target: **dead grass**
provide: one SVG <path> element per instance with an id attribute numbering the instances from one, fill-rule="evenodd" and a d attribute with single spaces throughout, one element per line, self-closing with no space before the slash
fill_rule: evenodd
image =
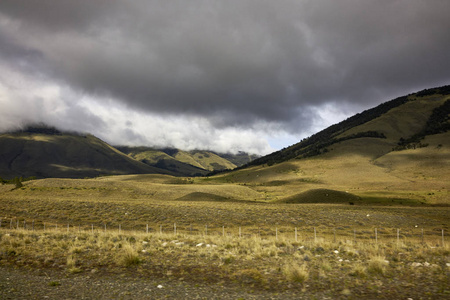
<path id="1" fill-rule="evenodd" d="M 429 203 L 448 204 L 448 178 L 445 172 L 424 168 L 419 182 L 416 173 L 402 174 L 389 171 L 390 158 L 375 163 L 362 156 L 350 155 L 339 160 L 326 156 L 308 160 L 292 161 L 270 167 L 262 166 L 209 178 L 178 178 L 156 175 L 115 176 L 84 180 L 50 179 L 25 182 L 23 188 L 14 190 L 3 188 L 0 194 L 1 227 L 0 232 L 0 264 L 65 270 L 68 274 L 89 274 L 93 271 L 119 273 L 130 272 L 135 276 L 160 277 L 191 282 L 217 282 L 242 284 L 247 287 L 277 291 L 287 290 L 330 291 L 331 295 L 377 298 L 376 292 L 382 285 L 390 298 L 402 298 L 408 285 L 408 295 L 414 298 L 426 298 L 425 291 L 436 298 L 444 298 L 448 281 L 449 241 L 443 247 L 441 236 L 442 228 L 446 235 L 450 230 L 450 206 L 430 206 Z M 360 203 L 322 204 L 283 204 L 276 201 L 311 190 L 329 189 L 363 198 Z"/>
<path id="2" fill-rule="evenodd" d="M 207 282 L 238 283 L 244 286 L 279 291 L 290 289 L 321 291 L 326 289 L 339 294 L 344 286 L 354 295 L 370 293 L 371 287 L 380 283 L 395 292 L 404 284 L 416 280 L 416 276 L 421 276 L 434 296 L 443 295 L 440 286 L 445 285 L 450 257 L 450 250 L 448 246 L 435 248 L 434 244 L 424 243 L 406 242 L 399 246 L 394 241 L 375 244 L 373 240 L 355 242 L 340 240 L 336 242 L 329 238 L 322 238 L 318 241 L 300 239 L 296 242 L 293 238 L 260 237 L 255 235 L 238 237 L 234 236 L 145 233 L 128 231 L 120 233 L 116 232 L 67 232 L 62 229 L 49 231 L 35 230 L 36 231 L 0 229 L 0 264 L 20 266 L 31 266 L 42 269 L 53 268 L 64 270 L 69 274 L 88 274 L 100 270 L 115 273 L 132 272 L 133 276 L 144 276 L 161 277 L 192 282 Z M 414 263 L 421 263 L 420 272 Z M 395 298 L 398 294 L 389 294 Z"/>
<path id="3" fill-rule="evenodd" d="M 141 263 L 141 259 L 137 250 L 135 246 L 129 243 L 125 243 L 124 245 L 121 245 L 120 249 L 121 249 L 116 257 L 118 265 L 121 265 L 127 267 L 131 266 L 138 265 Z"/>
<path id="4" fill-rule="evenodd" d="M 283 269 L 283 272 L 286 277 L 289 281 L 291 281 L 299 283 L 304 283 L 309 277 L 309 272 L 305 264 L 300 265 L 294 262 L 293 262 L 286 264 Z"/>

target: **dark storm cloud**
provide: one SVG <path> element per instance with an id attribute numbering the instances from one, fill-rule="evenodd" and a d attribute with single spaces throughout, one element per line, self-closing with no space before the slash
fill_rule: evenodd
<path id="1" fill-rule="evenodd" d="M 450 38 L 449 0 L 393 0 L 366 1 L 352 0 L 328 1 L 265 1 L 261 0 L 217 1 L 198 0 L 190 1 L 169 1 L 43 0 L 39 1 L 1 0 L 0 5 L 0 63 L 19 64 L 24 61 L 39 66 L 40 72 L 81 92 L 115 99 L 127 104 L 129 108 L 152 112 L 206 116 L 216 127 L 245 126 L 259 121 L 280 122 L 293 132 L 312 123 L 311 109 L 332 102 L 355 106 L 355 112 L 409 92 L 450 82 Z"/>

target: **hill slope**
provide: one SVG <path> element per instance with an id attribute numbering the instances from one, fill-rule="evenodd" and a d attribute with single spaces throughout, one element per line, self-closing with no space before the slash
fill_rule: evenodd
<path id="1" fill-rule="evenodd" d="M 338 124 L 332 126 L 290 147 L 260 158 L 237 170 L 216 176 L 213 181 L 233 183 L 254 187 L 258 191 L 264 193 L 266 200 L 291 203 L 294 199 L 310 197 L 312 192 L 322 188 L 338 192 L 347 192 L 360 197 L 362 201 L 347 201 L 357 203 L 368 203 L 379 202 L 393 205 L 402 204 L 450 204 L 450 86 L 427 90 L 398 98 L 356 115 Z M 340 199 L 327 199 L 329 203 Z"/>
<path id="2" fill-rule="evenodd" d="M 387 153 L 397 146 L 403 146 L 407 148 L 409 144 L 417 144 L 427 135 L 441 133 L 449 131 L 450 95 L 450 86 L 428 89 L 411 95 L 400 97 L 382 104 L 376 107 L 355 115 L 337 124 L 331 126 L 294 145 L 255 160 L 245 166 L 278 163 L 295 158 L 306 158 L 326 153 L 333 149 L 335 145 L 357 140 L 363 141 L 361 147 L 354 148 L 354 152 L 370 153 L 374 156 L 378 157 Z"/>
<path id="3" fill-rule="evenodd" d="M 147 147 L 138 147 L 116 146 L 116 148 L 132 158 L 154 167 L 165 169 L 182 176 L 194 176 L 205 175 L 213 171 L 221 171 L 235 168 L 249 162 L 258 156 L 252 155 L 242 152 L 235 154 L 221 154 L 210 151 L 195 150 L 191 151 L 184 151 L 177 149 L 168 148 L 164 149 L 158 149 Z"/>
<path id="4" fill-rule="evenodd" d="M 35 176 L 39 178 L 48 177 L 56 177 L 75 178 L 92 177 L 100 175 L 153 173 L 172 174 L 168 171 L 144 164 L 125 155 L 110 145 L 91 135 L 63 134 L 58 131 L 51 132 L 44 130 L 33 129 L 28 131 L 5 134 L 0 135 L 0 177 L 7 178 L 18 176 L 28 177 Z"/>

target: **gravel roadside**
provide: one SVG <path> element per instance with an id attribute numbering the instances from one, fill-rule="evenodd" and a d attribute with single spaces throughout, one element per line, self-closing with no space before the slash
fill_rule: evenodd
<path id="1" fill-rule="evenodd" d="M 20 269 L 7 266 L 0 266 L 0 299 L 7 299 L 134 299 L 306 299 L 310 297 L 293 293 L 274 294 L 267 291 L 246 291 L 238 286 L 225 286 L 218 284 L 211 285 L 191 284 L 187 282 L 173 281 L 137 277 L 130 274 L 87 274 L 68 275 L 64 272 L 52 270 Z"/>

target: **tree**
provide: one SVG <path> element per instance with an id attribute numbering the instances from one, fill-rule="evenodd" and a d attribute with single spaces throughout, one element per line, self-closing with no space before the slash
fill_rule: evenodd
<path id="1" fill-rule="evenodd" d="M 19 177 L 15 177 L 13 180 L 13 184 L 14 184 L 16 189 L 23 187 L 23 185 L 21 181 L 22 181 L 22 180 L 21 176 L 19 179 Z"/>

